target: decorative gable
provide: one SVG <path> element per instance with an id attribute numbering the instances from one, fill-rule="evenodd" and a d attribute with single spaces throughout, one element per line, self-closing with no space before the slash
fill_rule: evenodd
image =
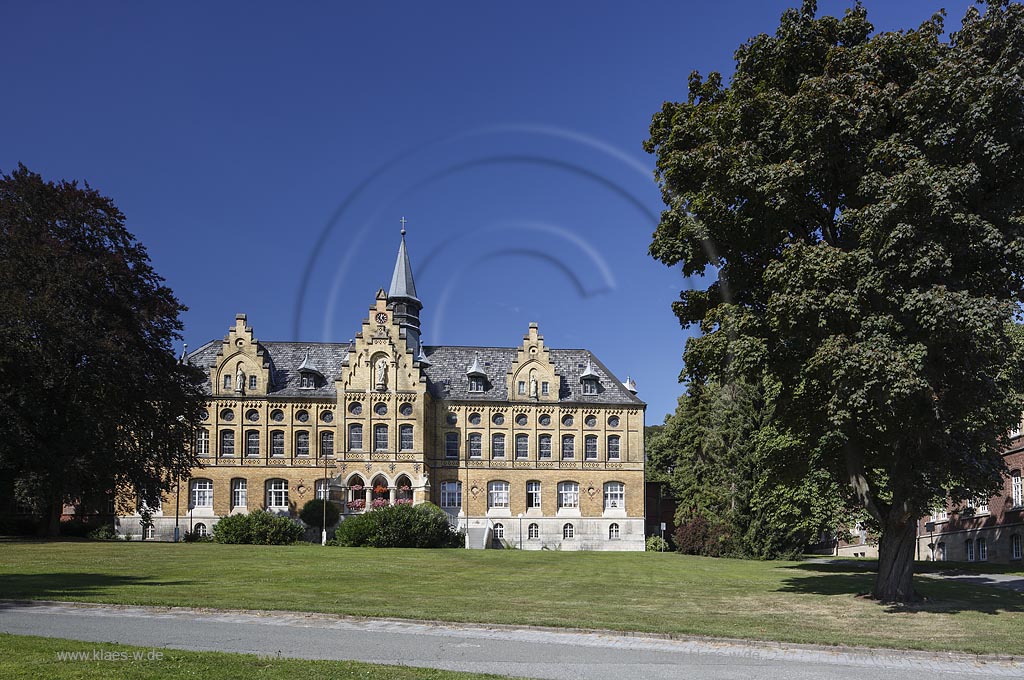
<path id="1" fill-rule="evenodd" d="M 557 402 L 559 398 L 560 377 L 550 356 L 550 351 L 544 344 L 543 336 L 538 333 L 538 323 L 530 323 L 528 333 L 524 336 L 523 343 L 517 350 L 516 358 L 507 374 L 508 400 L 513 401 Z"/>
<path id="2" fill-rule="evenodd" d="M 370 308 L 368 317 L 363 320 L 361 332 L 356 335 L 347 366 L 339 376 L 337 385 L 339 394 L 343 391 L 375 392 L 382 393 L 401 391 L 425 391 L 426 378 L 422 374 L 412 349 L 408 344 L 399 324 L 388 307 L 388 298 L 382 288 L 376 297 L 374 306 Z"/>
<path id="3" fill-rule="evenodd" d="M 213 394 L 226 396 L 249 395 L 264 395 L 269 391 L 271 384 L 271 368 L 269 359 L 263 349 L 255 338 L 251 327 L 246 326 L 246 314 L 237 314 L 235 324 L 224 339 L 211 369 L 211 383 Z"/>

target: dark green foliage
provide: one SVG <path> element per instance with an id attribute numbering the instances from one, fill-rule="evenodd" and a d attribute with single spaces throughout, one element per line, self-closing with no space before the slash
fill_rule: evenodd
<path id="1" fill-rule="evenodd" d="M 302 525 L 288 518 L 263 510 L 254 510 L 248 514 L 236 514 L 221 518 L 213 527 L 213 540 L 218 543 L 235 544 L 280 545 L 288 545 L 302 540 L 305 531 Z"/>
<path id="2" fill-rule="evenodd" d="M 120 540 L 116 532 L 111 525 L 105 524 L 88 533 L 87 537 L 93 540 L 108 541 Z"/>
<path id="3" fill-rule="evenodd" d="M 182 535 L 182 541 L 186 543 L 207 542 L 213 542 L 213 536 L 209 534 L 202 535 L 198 531 L 192 530 L 194 531 L 185 531 Z"/>
<path id="4" fill-rule="evenodd" d="M 96 494 L 111 494 L 117 489 L 145 489 L 151 506 L 173 483 L 175 474 L 185 474 L 197 462 L 187 448 L 194 428 L 200 421 L 202 370 L 177 363 L 171 342 L 180 339 L 182 306 L 152 268 L 145 248 L 124 228 L 125 218 L 112 201 L 89 187 L 66 182 L 50 183 L 21 166 L 9 175 L 0 175 L 0 477 L 13 481 L 19 501 L 36 509 L 46 533 L 57 536 L 63 503 Z"/>
<path id="5" fill-rule="evenodd" d="M 777 436 L 798 441 L 838 480 L 849 485 L 880 529 L 880 567 L 874 595 L 886 601 L 911 599 L 914 521 L 947 494 L 956 502 L 996 490 L 1004 470 L 1000 454 L 1021 412 L 1022 361 L 1010 327 L 1024 296 L 1024 64 L 1024 5 L 998 0 L 968 10 L 961 29 L 944 41 L 942 13 L 909 32 L 876 34 L 862 5 L 853 6 L 842 18 L 816 17 L 816 2 L 805 0 L 801 9 L 786 11 L 775 35 L 760 34 L 737 49 L 735 74 L 727 85 L 718 73 L 690 75 L 687 101 L 666 103 L 654 116 L 645 148 L 657 156 L 657 175 L 667 207 L 650 248 L 653 256 L 688 275 L 710 273 L 707 288 L 682 292 L 673 309 L 684 326 L 699 325 L 703 334 L 686 342 L 686 375 L 694 384 L 766 377 L 778 390 L 771 396 Z"/>
<path id="6" fill-rule="evenodd" d="M 659 552 L 666 552 L 671 550 L 668 541 L 660 536 L 650 536 L 646 538 L 645 547 L 646 551 Z"/>
<path id="7" fill-rule="evenodd" d="M 337 545 L 350 547 L 405 548 L 433 548 L 462 547 L 464 539 L 462 534 L 452 529 L 445 512 L 431 502 L 418 505 L 400 505 L 388 506 L 372 510 L 361 515 L 356 515 L 346 518 L 338 527 L 335 534 Z"/>
<path id="8" fill-rule="evenodd" d="M 735 539 L 732 534 L 729 526 L 722 521 L 697 516 L 678 525 L 674 537 L 678 552 L 685 554 L 719 557 L 732 555 L 736 552 Z"/>
<path id="9" fill-rule="evenodd" d="M 318 499 L 312 499 L 305 504 L 299 514 L 300 519 L 308 526 L 323 530 L 325 508 L 324 507 L 325 501 Z M 330 527 L 334 525 L 338 522 L 340 515 L 338 508 L 330 502 L 326 502 L 326 526 Z"/>

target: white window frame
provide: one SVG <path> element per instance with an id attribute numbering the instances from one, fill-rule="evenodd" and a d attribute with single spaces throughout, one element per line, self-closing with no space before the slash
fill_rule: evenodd
<path id="1" fill-rule="evenodd" d="M 564 523 L 562 530 L 563 540 L 571 540 L 575 538 L 575 526 L 571 523 Z"/>
<path id="2" fill-rule="evenodd" d="M 209 430 L 205 428 L 202 428 L 198 430 L 196 438 L 196 453 L 200 456 L 208 456 L 210 452 L 210 435 Z"/>
<path id="3" fill-rule="evenodd" d="M 248 390 L 255 390 L 257 387 L 257 377 L 254 375 L 250 375 L 248 381 Z"/>
<path id="4" fill-rule="evenodd" d="M 620 527 L 618 523 L 611 523 L 609 526 L 609 540 L 619 540 L 621 536 Z"/>
<path id="5" fill-rule="evenodd" d="M 275 458 L 284 456 L 285 452 L 285 433 L 281 430 L 274 430 L 271 434 L 270 456 Z"/>
<path id="6" fill-rule="evenodd" d="M 144 527 L 143 534 L 143 540 L 151 540 L 155 539 L 155 528 L 153 524 L 149 523 Z"/>
<path id="7" fill-rule="evenodd" d="M 517 395 L 526 395 L 526 381 L 520 380 L 517 384 Z"/>
<path id="8" fill-rule="evenodd" d="M 542 500 L 542 485 L 540 481 L 536 480 L 529 480 L 526 485 L 526 507 L 529 509 L 540 509 Z"/>
<path id="9" fill-rule="evenodd" d="M 231 481 L 232 487 L 232 508 L 247 507 L 247 480 L 243 478 L 236 478 Z"/>
<path id="10" fill-rule="evenodd" d="M 611 481 L 604 484 L 604 509 L 606 510 L 617 509 L 625 509 L 625 487 L 624 483 L 617 481 Z"/>
<path id="11" fill-rule="evenodd" d="M 348 435 L 348 449 L 352 451 L 363 451 L 363 426 L 359 423 L 349 424 Z"/>
<path id="12" fill-rule="evenodd" d="M 607 456 L 608 460 L 619 460 L 621 453 L 621 437 L 618 435 L 612 435 L 608 437 L 607 444 Z"/>
<path id="13" fill-rule="evenodd" d="M 221 456 L 233 457 L 235 454 L 235 434 L 233 429 L 225 429 L 220 432 L 220 445 L 219 452 Z"/>
<path id="14" fill-rule="evenodd" d="M 549 382 L 545 381 L 542 381 L 541 386 L 541 396 L 549 396 L 550 391 L 549 386 Z"/>
<path id="15" fill-rule="evenodd" d="M 529 436 L 526 434 L 517 434 L 515 437 L 515 455 L 516 459 L 526 459 L 529 455 Z"/>
<path id="16" fill-rule="evenodd" d="M 331 431 L 321 431 L 319 455 L 323 457 L 329 456 L 333 456 L 334 452 L 334 433 Z"/>
<path id="17" fill-rule="evenodd" d="M 195 508 L 213 508 L 213 484 L 211 479 L 199 479 L 193 479 L 190 484 L 190 507 Z"/>
<path id="18" fill-rule="evenodd" d="M 469 376 L 469 387 L 468 391 L 472 393 L 481 393 L 485 391 L 485 384 L 484 378 L 476 376 Z"/>
<path id="19" fill-rule="evenodd" d="M 987 561 L 988 557 L 987 540 L 983 537 L 979 537 L 976 541 L 976 545 L 977 561 Z"/>
<path id="20" fill-rule="evenodd" d="M 387 451 L 389 448 L 389 439 L 388 426 L 384 424 L 376 424 L 373 429 L 374 439 L 374 451 Z"/>
<path id="21" fill-rule="evenodd" d="M 208 529 L 205 523 L 200 522 L 200 523 L 195 524 L 193 531 L 198 536 L 204 537 L 209 535 Z"/>
<path id="22" fill-rule="evenodd" d="M 585 395 L 590 396 L 598 394 L 597 381 L 592 379 L 588 379 L 583 381 L 583 385 L 582 394 Z"/>
<path id="23" fill-rule="evenodd" d="M 440 492 L 441 508 L 461 508 L 462 504 L 462 483 L 459 481 L 446 481 L 441 483 Z"/>
<path id="24" fill-rule="evenodd" d="M 260 454 L 260 434 L 258 430 L 247 430 L 245 434 L 246 442 L 245 444 L 246 448 L 246 457 L 258 457 Z M 253 442 L 256 445 L 253 447 Z"/>
<path id="25" fill-rule="evenodd" d="M 473 459 L 478 459 L 482 458 L 482 433 L 470 433 L 469 436 L 468 443 L 469 457 Z"/>
<path id="26" fill-rule="evenodd" d="M 1012 503 L 1013 507 L 1017 508 L 1024 506 L 1024 479 L 1019 471 L 1011 475 Z"/>
<path id="27" fill-rule="evenodd" d="M 966 561 L 971 562 L 975 561 L 975 550 L 974 541 L 968 538 L 965 542 Z"/>
<path id="28" fill-rule="evenodd" d="M 493 528 L 494 538 L 501 540 L 505 539 L 505 529 L 503 523 L 494 523 Z"/>
<path id="29" fill-rule="evenodd" d="M 596 435 L 585 435 L 585 460 L 596 460 L 598 456 L 598 439 Z"/>
<path id="30" fill-rule="evenodd" d="M 295 432 L 294 438 L 294 451 L 296 457 L 308 457 L 310 454 L 310 441 L 309 432 L 304 430 Z"/>
<path id="31" fill-rule="evenodd" d="M 510 507 L 509 490 L 509 482 L 502 480 L 488 481 L 488 509 L 507 509 Z"/>
<path id="32" fill-rule="evenodd" d="M 314 499 L 319 500 L 329 500 L 329 484 L 328 480 L 322 479 L 317 479 L 315 483 Z"/>
<path id="33" fill-rule="evenodd" d="M 230 390 L 231 388 L 232 379 L 230 375 L 228 374 L 223 376 L 223 390 Z"/>
<path id="34" fill-rule="evenodd" d="M 506 455 L 505 444 L 505 435 L 502 433 L 492 433 L 491 450 L 491 455 L 492 459 L 505 459 Z"/>
<path id="35" fill-rule="evenodd" d="M 551 452 L 552 436 L 549 434 L 541 434 L 538 439 L 538 457 L 541 459 L 551 459 Z"/>
<path id="36" fill-rule="evenodd" d="M 283 479 L 272 479 L 267 481 L 267 496 L 266 500 L 268 509 L 289 509 L 289 488 L 288 481 Z"/>
<path id="37" fill-rule="evenodd" d="M 579 484 L 574 481 L 564 481 L 558 483 L 557 488 L 558 509 L 579 509 Z"/>
<path id="38" fill-rule="evenodd" d="M 571 460 L 575 458 L 575 440 L 574 435 L 563 435 L 561 441 L 561 460 Z"/>
<path id="39" fill-rule="evenodd" d="M 413 450 L 414 446 L 414 435 L 413 426 L 408 424 L 403 424 L 399 426 L 399 450 L 404 451 Z"/>
<path id="40" fill-rule="evenodd" d="M 539 540 L 539 525 L 536 523 L 531 523 L 528 527 L 528 535 L 527 533 L 528 540 Z"/>

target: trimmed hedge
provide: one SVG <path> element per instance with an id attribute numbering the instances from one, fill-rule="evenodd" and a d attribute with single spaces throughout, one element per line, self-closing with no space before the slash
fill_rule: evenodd
<path id="1" fill-rule="evenodd" d="M 324 528 L 322 524 L 324 520 L 324 505 L 325 501 L 320 499 L 312 499 L 305 504 L 299 514 L 300 519 L 307 525 L 321 530 Z M 333 503 L 327 502 L 326 513 L 326 527 L 334 526 L 338 521 L 340 517 L 340 513 L 337 507 Z"/>
<path id="2" fill-rule="evenodd" d="M 229 515 L 220 519 L 213 527 L 213 540 L 218 543 L 232 544 L 287 545 L 301 541 L 305 533 L 303 525 L 290 519 L 262 510 L 254 510 L 248 514 Z"/>
<path id="3" fill-rule="evenodd" d="M 464 536 L 450 527 L 447 514 L 437 506 L 429 502 L 414 506 L 402 504 L 375 509 L 360 515 L 351 516 L 342 521 L 335 533 L 337 545 L 350 547 L 405 548 L 430 548 L 463 547 Z"/>

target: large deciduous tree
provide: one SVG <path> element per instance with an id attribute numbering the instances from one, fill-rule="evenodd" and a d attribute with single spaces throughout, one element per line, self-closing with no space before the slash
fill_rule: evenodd
<path id="1" fill-rule="evenodd" d="M 681 264 L 685 276 L 705 274 L 712 280 L 705 288 L 683 292 L 673 309 L 685 326 L 699 323 L 702 333 L 686 342 L 686 373 L 694 381 L 766 374 L 780 386 L 773 414 L 779 427 L 807 443 L 853 491 L 880 527 L 880 560 L 874 595 L 885 602 L 911 600 L 916 519 L 940 499 L 962 500 L 998 487 L 1007 429 L 1021 416 L 1020 365 L 1010 328 L 1024 291 L 1024 5 L 993 0 L 966 13 L 961 29 L 944 39 L 944 17 L 939 13 L 913 31 L 877 34 L 859 3 L 840 18 L 816 16 L 816 3 L 806 0 L 801 9 L 786 11 L 774 36 L 758 35 L 736 50 L 734 75 L 727 85 L 717 73 L 690 75 L 687 101 L 667 104 L 654 116 L 645 148 L 657 157 L 657 175 L 666 205 L 650 253 L 668 265 Z"/>
<path id="2" fill-rule="evenodd" d="M 34 506 L 43 519 L 42 533 L 56 535 L 64 502 L 123 489 L 143 490 L 149 505 L 195 462 L 188 444 L 201 409 L 201 371 L 175 361 L 171 342 L 180 337 L 182 306 L 152 268 L 146 250 L 125 228 L 123 215 L 110 200 L 89 187 L 66 182 L 50 183 L 23 166 L 0 178 L 0 474 L 11 481 L 22 502 Z"/>

